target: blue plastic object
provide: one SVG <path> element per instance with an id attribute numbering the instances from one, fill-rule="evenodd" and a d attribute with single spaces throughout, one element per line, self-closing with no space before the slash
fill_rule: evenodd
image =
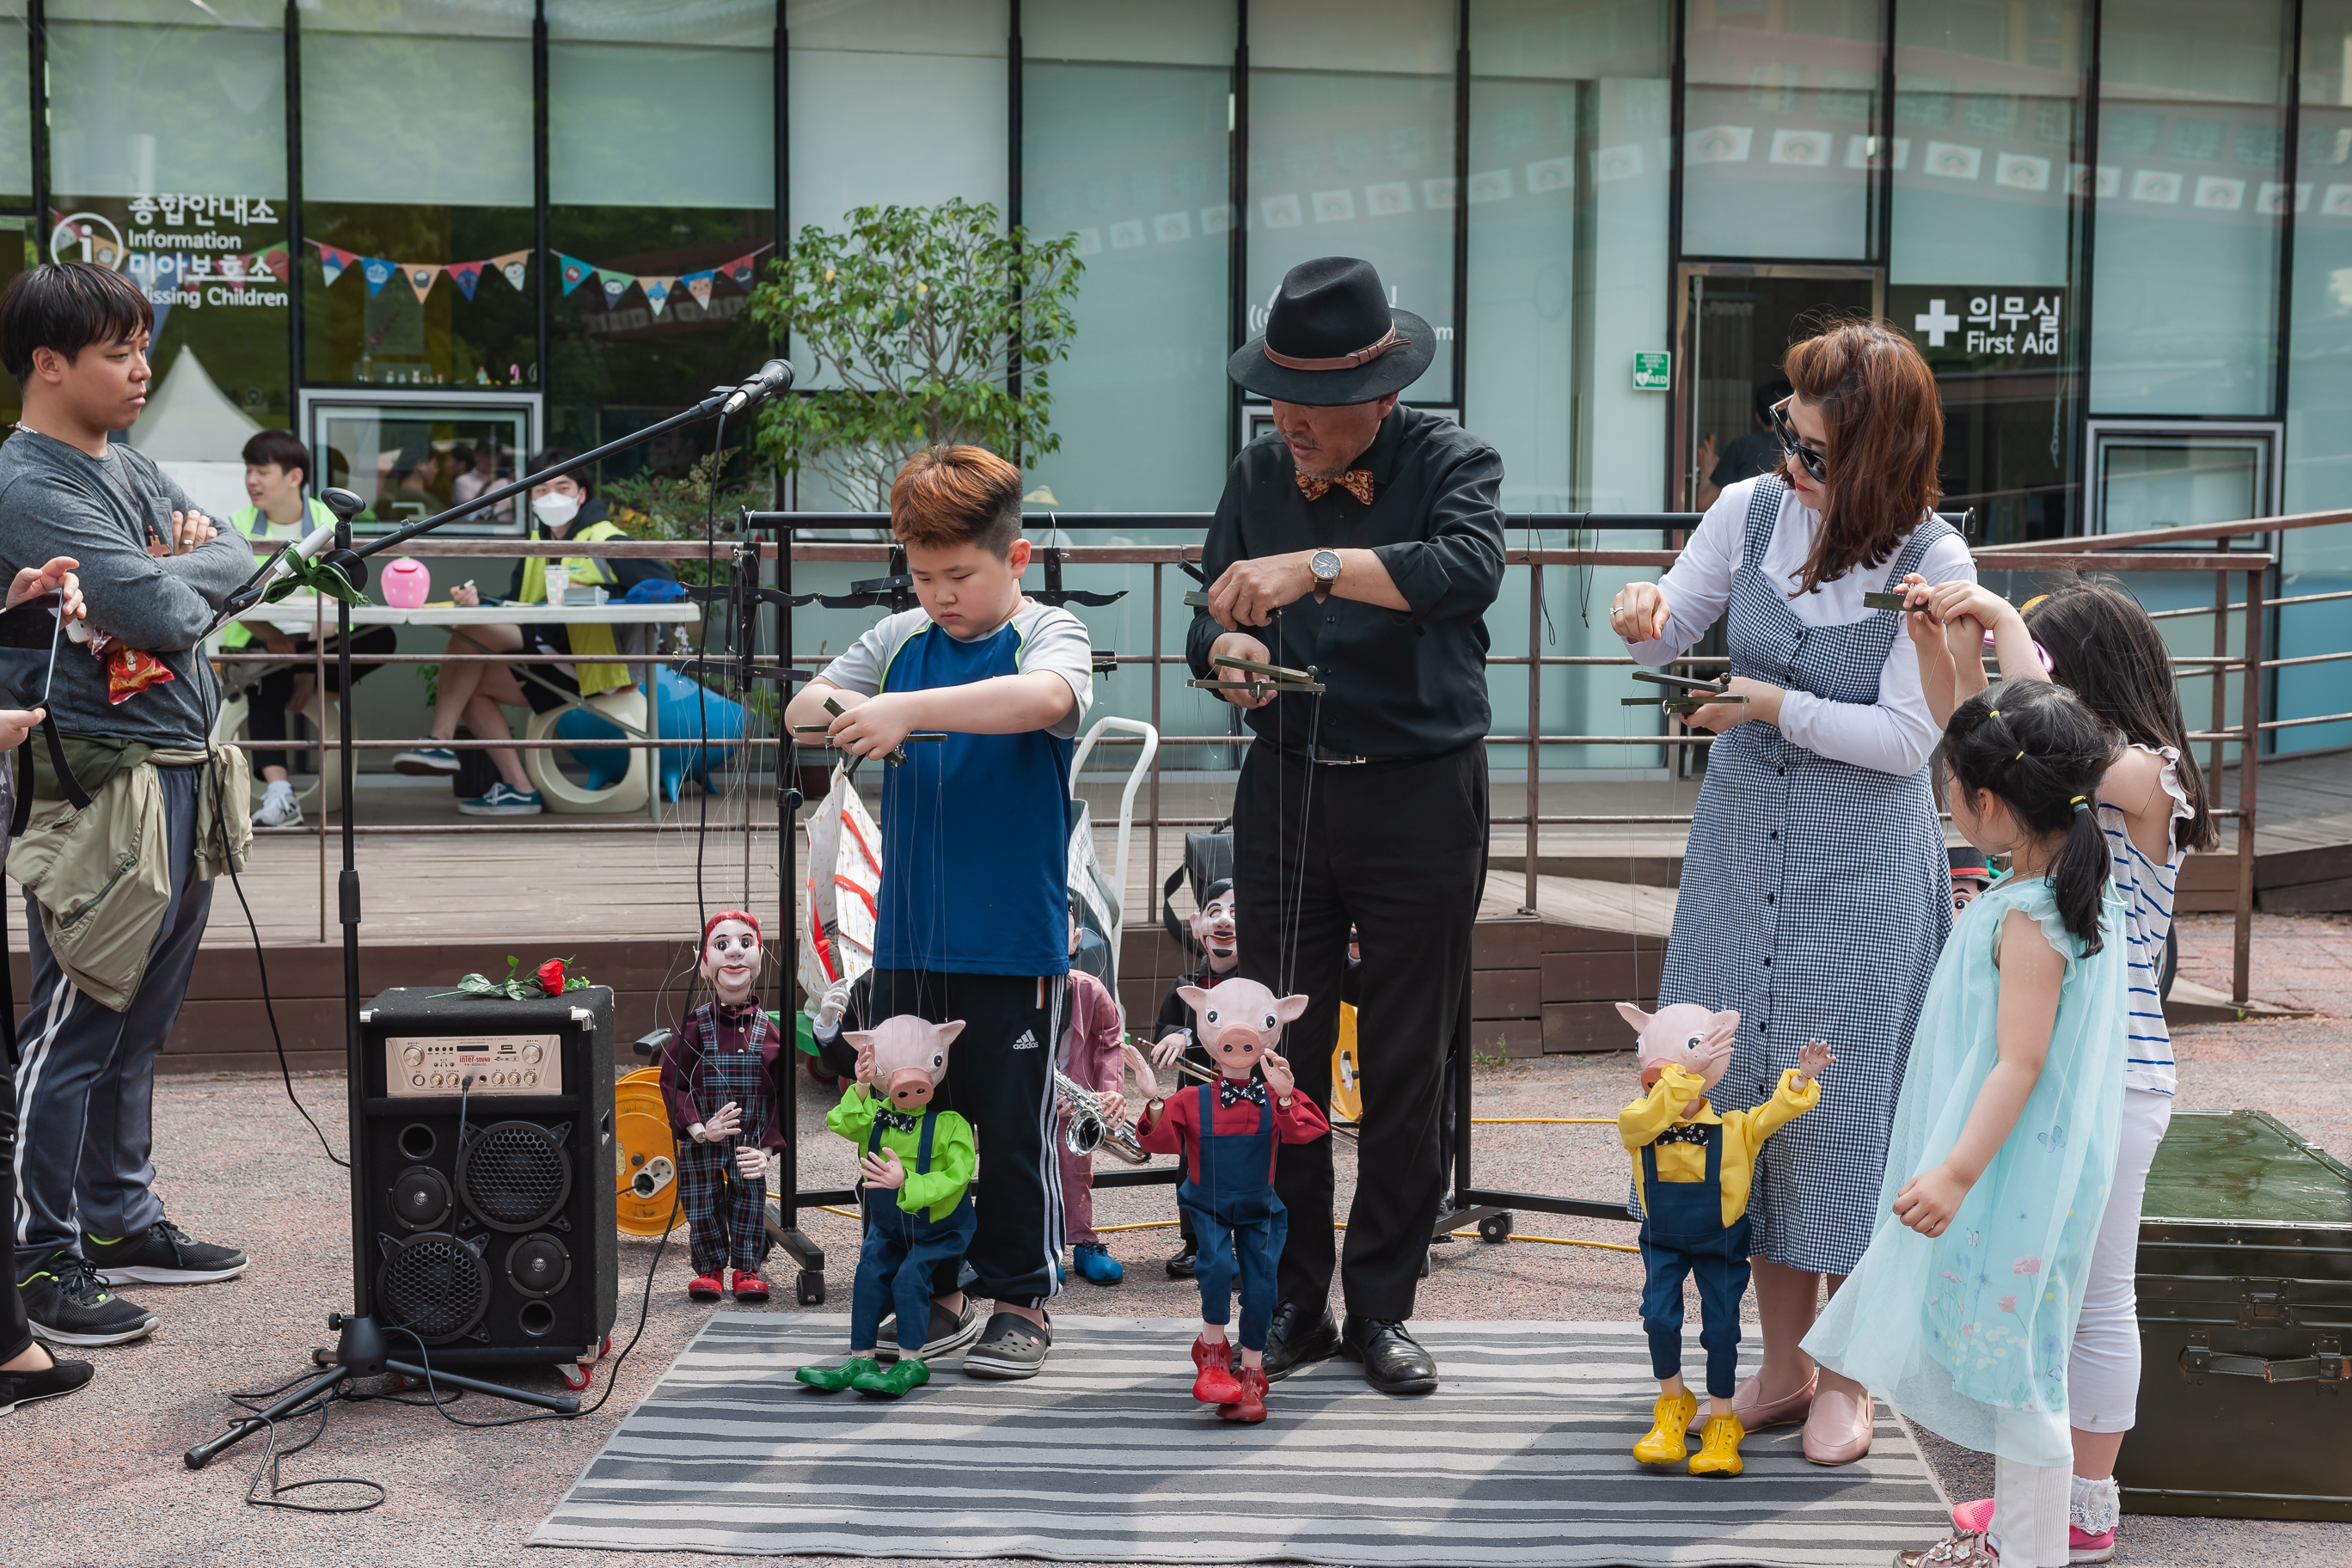
<path id="1" fill-rule="evenodd" d="M 664 745 L 659 752 L 659 784 L 664 800 L 677 801 L 680 781 L 690 775 L 708 791 L 713 789 L 712 772 L 727 763 L 734 749 L 715 742 L 741 741 L 745 733 L 746 715 L 742 706 L 664 666 L 655 678 L 659 731 L 665 739 L 684 738 L 693 742 L 683 746 Z M 700 742 L 706 733 L 713 743 L 707 751 Z"/>
<path id="2" fill-rule="evenodd" d="M 625 776 L 631 754 L 626 749 L 597 747 L 565 753 L 586 772 L 586 787 L 602 790 L 617 785 Z M 625 738 L 625 732 L 616 724 L 583 708 L 570 708 L 557 719 L 553 732 L 556 738 L 566 740 L 616 740 Z"/>
<path id="3" fill-rule="evenodd" d="M 684 584 L 669 579 L 649 578 L 636 583 L 618 602 L 629 604 L 668 604 L 681 602 L 688 596 Z"/>

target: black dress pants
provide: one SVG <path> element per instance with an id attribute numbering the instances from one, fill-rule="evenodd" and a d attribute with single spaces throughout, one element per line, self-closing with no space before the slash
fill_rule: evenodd
<path id="1" fill-rule="evenodd" d="M 1446 1194 L 1445 1064 L 1467 1042 L 1472 933 L 1484 886 L 1487 842 L 1487 781 L 1483 743 L 1433 758 L 1346 765 L 1311 764 L 1258 741 L 1248 752 L 1236 791 L 1234 816 L 1239 974 L 1311 1001 L 1280 1046 L 1302 1089 L 1327 1110 L 1349 928 L 1355 927 L 1362 958 L 1357 1037 L 1362 1101 L 1357 1184 L 1342 1256 L 1334 1259 L 1332 1138 L 1279 1147 L 1276 1185 L 1290 1219 L 1277 1280 L 1282 1300 L 1316 1307 L 1326 1301 L 1337 1261 L 1348 1313 L 1383 1320 L 1409 1318 L 1433 1225 Z"/>

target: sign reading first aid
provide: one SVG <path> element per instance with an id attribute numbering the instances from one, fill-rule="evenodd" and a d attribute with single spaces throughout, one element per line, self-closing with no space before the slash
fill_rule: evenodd
<path id="1" fill-rule="evenodd" d="M 1888 289 L 1888 316 L 1896 325 L 1906 327 L 1931 365 L 1967 360 L 1974 368 L 2055 369 L 2063 362 L 2066 302 L 2064 289 L 1954 285 L 1908 285 Z"/>

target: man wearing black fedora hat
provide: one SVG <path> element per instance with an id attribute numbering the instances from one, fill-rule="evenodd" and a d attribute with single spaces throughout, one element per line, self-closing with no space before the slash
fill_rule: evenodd
<path id="1" fill-rule="evenodd" d="M 1281 1145 L 1275 1185 L 1290 1216 L 1265 1368 L 1270 1380 L 1339 1351 L 1361 1363 L 1372 1386 L 1398 1394 L 1434 1390 L 1436 1365 L 1405 1329 L 1444 1190 L 1444 1063 L 1468 1036 L 1471 935 L 1483 885 L 1487 835 L 1486 625 L 1502 578 L 1501 461 L 1494 448 L 1449 420 L 1397 402 L 1433 358 L 1434 332 L 1422 318 L 1391 307 L 1373 267 L 1359 258 L 1324 258 L 1291 268 L 1273 303 L 1266 331 L 1231 357 L 1229 376 L 1271 401 L 1276 428 L 1237 456 L 1203 548 L 1208 602 L 1189 628 L 1188 657 L 1198 676 L 1225 655 L 1317 672 L 1323 694 L 1225 692 L 1255 731 L 1235 793 L 1235 882 L 1241 974 L 1312 1001 L 1288 1035 L 1287 1054 L 1300 1087 L 1325 1106 L 1351 923 L 1362 945 L 1358 1057 L 1363 1091 L 1358 1183 L 1341 1260 L 1334 1258 L 1332 1141 Z M 1335 1324 L 1328 1300 L 1337 1261 L 1347 1317 Z"/>

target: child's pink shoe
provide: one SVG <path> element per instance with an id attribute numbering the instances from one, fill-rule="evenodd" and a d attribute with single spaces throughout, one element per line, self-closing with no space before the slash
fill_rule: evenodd
<path id="1" fill-rule="evenodd" d="M 2112 1529 L 2096 1535 L 2089 1534 L 2069 1523 L 2069 1564 L 2094 1564 L 2108 1563 L 2114 1559 L 2116 1530 Z M 1994 1500 L 1983 1499 L 1957 1505 L 1950 1510 L 1955 1526 L 1964 1531 L 1982 1531 L 1990 1530 L 1994 1513 Z"/>

